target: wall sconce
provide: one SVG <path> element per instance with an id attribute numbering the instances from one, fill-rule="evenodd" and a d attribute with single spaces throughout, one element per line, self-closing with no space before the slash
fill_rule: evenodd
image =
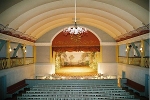
<path id="1" fill-rule="evenodd" d="M 127 46 L 125 51 L 128 52 L 126 51 L 130 51 L 129 50 L 132 46 L 133 45 L 128 45 L 130 46 Z"/>
<path id="2" fill-rule="evenodd" d="M 21 46 L 21 47 L 23 50 L 25 54 L 27 52 L 26 47 L 27 46 Z"/>
<path id="3" fill-rule="evenodd" d="M 141 52 L 143 52 L 143 48 L 141 46 L 140 51 Z"/>
<path id="4" fill-rule="evenodd" d="M 13 51 L 11 50 L 13 49 L 9 48 L 9 52 Z"/>
<path id="5" fill-rule="evenodd" d="M 127 47 L 125 51 L 126 51 L 127 53 L 128 49 Z"/>

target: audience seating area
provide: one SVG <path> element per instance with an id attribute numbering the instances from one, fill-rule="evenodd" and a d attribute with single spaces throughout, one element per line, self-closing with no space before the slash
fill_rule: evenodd
<path id="1" fill-rule="evenodd" d="M 28 84 L 25 83 L 25 80 L 21 80 L 23 81 L 17 82 L 17 83 L 12 85 L 8 87 L 7 88 L 7 97 L 12 97 L 12 95 L 17 93 L 21 90 L 23 90 L 23 89 L 28 87 Z"/>
<path id="2" fill-rule="evenodd" d="M 126 83 L 124 83 L 124 87 L 128 87 L 126 88 L 133 90 L 135 92 L 139 93 L 141 97 L 142 96 L 145 96 L 145 86 L 142 85 L 133 81 L 129 79 L 126 79 Z"/>
<path id="3" fill-rule="evenodd" d="M 81 80 L 81 84 L 78 80 L 78 82 L 75 81 L 73 82 L 66 80 L 62 80 L 63 82 L 60 80 L 55 83 L 53 80 L 49 80 L 49 82 L 47 81 L 46 83 L 38 81 L 39 83 L 36 84 L 31 87 L 29 91 L 27 91 L 20 96 L 17 97 L 17 100 L 31 100 L 29 99 L 36 100 L 100 100 L 120 100 L 140 100 L 134 98 L 134 95 L 130 95 L 130 93 L 125 91 L 126 90 L 122 90 L 122 88 L 118 87 L 117 83 L 111 82 L 110 79 L 107 83 L 107 80 L 99 82 L 98 80 L 97 83 L 91 80 L 92 81 L 85 82 L 83 82 L 87 80 Z M 36 83 L 35 81 L 34 83 Z"/>

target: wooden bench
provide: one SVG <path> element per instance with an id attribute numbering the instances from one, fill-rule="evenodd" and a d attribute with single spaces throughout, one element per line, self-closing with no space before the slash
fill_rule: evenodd
<path id="1" fill-rule="evenodd" d="M 127 88 L 133 90 L 133 92 L 136 92 L 140 94 L 140 96 L 145 96 L 145 86 L 142 85 L 133 81 L 129 79 L 128 78 L 125 84 L 124 82 L 125 87 L 129 87 Z"/>
<path id="2" fill-rule="evenodd" d="M 8 87 L 7 88 L 7 97 L 12 97 L 12 95 L 17 93 L 21 90 L 23 90 L 23 89 L 28 87 L 28 84 L 25 83 L 25 80 L 23 80 L 21 81 L 16 83 Z"/>

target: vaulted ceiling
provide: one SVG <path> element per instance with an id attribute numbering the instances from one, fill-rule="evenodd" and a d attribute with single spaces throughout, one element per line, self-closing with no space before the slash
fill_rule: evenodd
<path id="1" fill-rule="evenodd" d="M 25 34 L 27 34 L 36 38 L 37 39 L 49 31 L 50 31 L 55 28 L 66 25 L 74 24 L 73 19 L 74 21 L 74 4 L 75 4 L 74 0 L 0 0 L 0 24 L 3 24 L 4 26 L 8 25 L 8 27 L 15 29 Z M 149 23 L 149 0 L 77 0 L 77 24 L 79 24 L 93 26 L 105 32 L 111 36 L 111 37 L 116 38 L 116 37 L 129 32 L 133 30 Z"/>

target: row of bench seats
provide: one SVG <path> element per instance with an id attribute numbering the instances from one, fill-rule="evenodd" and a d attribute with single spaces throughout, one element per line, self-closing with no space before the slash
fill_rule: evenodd
<path id="1" fill-rule="evenodd" d="M 138 83 L 126 78 L 125 81 L 126 79 L 125 83 L 122 83 L 122 87 L 126 87 L 131 90 L 133 90 L 133 92 L 135 92 L 139 93 L 140 96 L 145 96 L 145 86 L 142 85 Z"/>
<path id="2" fill-rule="evenodd" d="M 22 96 L 18 96 L 17 99 L 20 100 L 30 100 L 28 99 L 37 100 L 72 100 L 99 100 L 97 99 L 104 100 L 118 100 L 122 99 L 127 100 L 137 100 L 139 99 L 134 99 L 134 95 L 130 95 L 130 93 L 125 91 L 126 90 L 122 90 L 122 88 L 118 87 L 116 83 L 105 83 L 105 85 L 100 83 L 94 84 L 70 84 L 72 83 L 63 84 L 59 83 L 61 84 L 55 83 L 57 84 L 47 83 L 40 83 L 30 88 L 30 91 L 26 91 L 26 93 L 23 93 Z"/>
<path id="3" fill-rule="evenodd" d="M 20 81 L 8 87 L 7 88 L 7 97 L 10 97 L 11 98 L 13 94 L 18 94 L 19 92 L 20 91 L 25 89 L 23 88 L 28 88 L 28 84 L 25 83 L 25 80 L 21 80 L 23 81 Z"/>

